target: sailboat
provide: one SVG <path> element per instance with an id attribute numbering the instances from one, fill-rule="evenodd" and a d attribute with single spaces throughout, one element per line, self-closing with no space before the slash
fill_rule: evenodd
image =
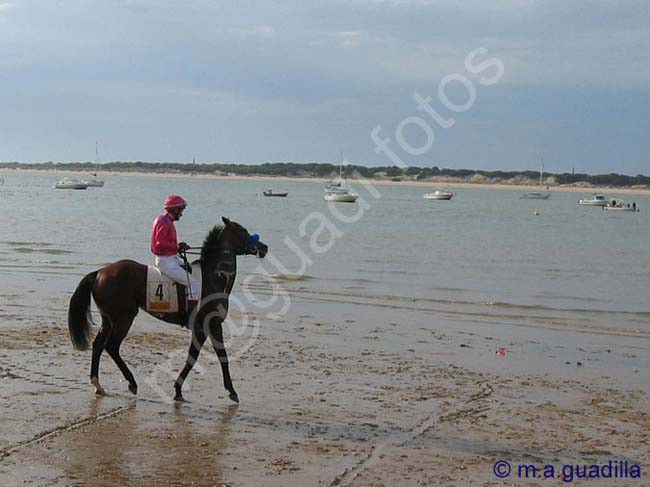
<path id="1" fill-rule="evenodd" d="M 55 183 L 54 188 L 57 189 L 64 189 L 85 190 L 88 186 L 87 182 L 69 178 L 65 178 Z"/>
<path id="2" fill-rule="evenodd" d="M 354 203 L 358 199 L 358 195 L 350 192 L 343 184 L 342 171 L 342 167 L 343 157 L 341 152 L 339 168 L 339 179 L 338 183 L 331 183 L 327 185 L 323 199 L 326 201 L 339 202 Z"/>
<path id="3" fill-rule="evenodd" d="M 103 187 L 104 185 L 104 180 L 100 179 L 97 178 L 97 172 L 99 172 L 98 145 L 97 141 L 96 144 L 96 155 L 95 159 L 96 171 L 95 173 L 92 173 L 93 178 L 83 182 L 89 187 Z"/>
<path id="4" fill-rule="evenodd" d="M 542 191 L 543 179 L 543 174 L 544 166 L 542 161 L 541 166 L 540 173 L 539 188 L 539 192 L 532 192 L 524 194 L 521 198 L 528 199 L 547 200 L 550 196 L 550 192 L 547 191 L 545 192 Z"/>

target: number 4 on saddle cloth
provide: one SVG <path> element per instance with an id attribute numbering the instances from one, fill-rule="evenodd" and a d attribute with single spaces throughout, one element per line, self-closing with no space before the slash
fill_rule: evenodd
<path id="1" fill-rule="evenodd" d="M 168 313 L 186 312 L 187 308 L 187 286 L 179 284 L 162 274 L 157 267 L 150 265 L 147 268 L 147 281 L 146 310 L 152 314 L 156 315 Z M 192 275 L 201 281 L 201 270 L 198 262 L 192 265 Z"/>

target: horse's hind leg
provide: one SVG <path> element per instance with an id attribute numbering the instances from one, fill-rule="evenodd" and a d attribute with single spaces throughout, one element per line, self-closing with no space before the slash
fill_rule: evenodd
<path id="1" fill-rule="evenodd" d="M 93 341 L 90 379 L 90 383 L 95 387 L 95 394 L 104 396 L 105 392 L 98 379 L 99 366 L 100 356 L 111 334 L 112 326 L 111 321 L 102 315 L 102 324 L 99 332 Z"/>
<path id="2" fill-rule="evenodd" d="M 123 337 L 118 337 L 116 335 L 111 336 L 106 344 L 106 350 L 118 367 L 129 384 L 129 390 L 133 395 L 137 394 L 137 384 L 133 375 L 119 354 L 119 350 Z"/>
<path id="3" fill-rule="evenodd" d="M 181 391 L 184 381 L 196 362 L 201 349 L 206 339 L 205 333 L 200 326 L 195 326 L 192 333 L 192 339 L 188 353 L 185 366 L 180 373 L 174 384 L 175 392 L 174 401 L 184 401 Z"/>

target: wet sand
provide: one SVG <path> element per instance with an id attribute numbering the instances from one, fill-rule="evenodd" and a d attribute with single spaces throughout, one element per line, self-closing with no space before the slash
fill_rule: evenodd
<path id="1" fill-rule="evenodd" d="M 10 295 L 5 286 L 0 312 L 0 406 L 2 411 L 0 443 L 0 473 L 3 485 L 109 485 L 278 486 L 555 485 L 562 480 L 496 479 L 492 467 L 497 460 L 538 465 L 588 464 L 624 460 L 642 465 L 642 479 L 573 480 L 572 485 L 647 485 L 650 466 L 650 406 L 648 395 L 650 332 L 639 330 L 619 334 L 613 330 L 588 332 L 578 329 L 547 330 L 542 326 L 491 325 L 415 310 L 380 308 L 359 302 L 322 302 L 295 292 L 289 314 L 275 321 L 260 315 L 259 337 L 235 340 L 230 347 L 232 376 L 242 403 L 236 406 L 228 400 L 214 352 L 205 348 L 184 389 L 189 403 L 175 404 L 168 400 L 177 371 L 184 361 L 189 335 L 185 330 L 140 315 L 121 352 L 139 382 L 139 396 L 131 396 L 116 366 L 104 353 L 99 378 L 110 395 L 97 398 L 87 380 L 91 352 L 72 351 L 65 324 L 68 292 L 59 292 L 42 308 L 43 284 L 37 284 Z M 494 354 L 501 347 L 506 355 Z"/>

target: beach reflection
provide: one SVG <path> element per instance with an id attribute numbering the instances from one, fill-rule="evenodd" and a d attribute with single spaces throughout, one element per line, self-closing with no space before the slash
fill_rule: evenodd
<path id="1" fill-rule="evenodd" d="M 66 450 L 66 461 L 64 465 L 67 480 L 80 485 L 189 485 L 222 482 L 224 477 L 223 452 L 228 446 L 228 432 L 231 422 L 237 411 L 237 405 L 231 405 L 221 410 L 215 408 L 214 414 L 208 423 L 204 411 L 194 412 L 191 405 L 178 405 L 170 409 L 169 405 L 145 400 L 133 402 L 133 407 L 116 415 L 82 427 Z M 104 401 L 111 398 L 100 398 L 89 401 L 88 413 L 92 418 L 107 413 Z"/>
<path id="2" fill-rule="evenodd" d="M 98 485 L 103 483 L 117 485 L 128 485 L 130 478 L 130 473 L 127 467 L 128 463 L 128 453 L 131 449 L 135 436 L 123 433 L 135 430 L 135 418 L 130 410 L 115 417 L 81 427 L 79 433 L 74 435 L 74 443 L 68 446 L 65 467 L 67 474 L 67 479 L 85 485 Z M 94 418 L 107 413 L 106 407 L 111 401 L 111 397 L 94 397 L 88 401 L 88 416 Z"/>

